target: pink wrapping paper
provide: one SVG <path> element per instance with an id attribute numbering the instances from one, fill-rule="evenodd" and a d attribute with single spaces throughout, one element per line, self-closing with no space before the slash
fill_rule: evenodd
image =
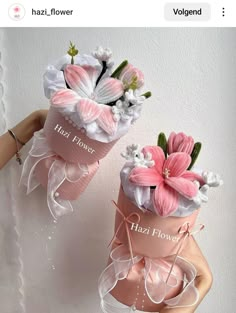
<path id="1" fill-rule="evenodd" d="M 109 143 L 105 143 L 94 140 L 87 137 L 85 133 L 70 124 L 55 108 L 51 107 L 48 114 L 44 127 L 45 136 L 46 136 L 48 143 L 53 151 L 60 156 L 65 160 L 72 163 L 91 164 L 96 162 L 101 159 L 105 157 L 117 141 L 117 139 Z"/>
<path id="2" fill-rule="evenodd" d="M 198 210 L 189 216 L 187 217 L 173 217 L 163 218 L 149 211 L 143 212 L 134 204 L 130 201 L 124 193 L 121 186 L 117 205 L 118 205 L 125 217 L 129 217 L 128 220 L 129 235 L 131 240 L 132 248 L 133 252 L 145 256 L 152 258 L 157 258 L 164 257 L 175 254 L 177 251 L 179 243 L 184 234 L 179 234 L 180 227 L 188 223 L 191 229 L 194 225 L 198 214 Z M 128 246 L 128 237 L 125 223 L 121 214 L 117 210 L 115 221 L 115 233 L 118 240 L 125 245 Z M 138 222 L 138 215 L 140 220 Z"/>

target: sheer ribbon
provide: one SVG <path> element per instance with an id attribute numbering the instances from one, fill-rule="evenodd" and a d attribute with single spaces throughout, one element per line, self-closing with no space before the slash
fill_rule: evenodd
<path id="1" fill-rule="evenodd" d="M 119 232 L 124 222 L 125 224 L 125 229 L 127 234 L 129 249 L 131 256 L 132 261 L 133 259 L 133 252 L 131 238 L 130 233 L 129 224 L 135 223 L 139 223 L 140 221 L 140 217 L 138 213 L 134 212 L 130 214 L 127 216 L 124 215 L 122 211 L 116 203 L 115 201 L 112 201 L 113 203 L 116 207 L 116 209 L 122 217 L 123 219 L 117 229 L 110 243 L 109 242 L 109 247 L 116 239 L 117 235 Z M 132 219 L 133 217 L 133 221 Z"/>
<path id="2" fill-rule="evenodd" d="M 177 275 L 172 271 L 169 274 L 168 283 L 165 278 L 168 273 L 168 269 L 165 265 L 165 261 L 172 260 L 169 258 L 152 259 L 138 255 L 134 255 L 132 260 L 129 251 L 124 245 L 120 245 L 111 251 L 110 257 L 112 261 L 112 263 L 108 265 L 102 273 L 99 279 L 99 283 L 98 287 L 101 300 L 101 307 L 104 313 L 113 313 L 118 312 L 117 307 L 109 301 L 108 295 L 115 287 L 118 281 L 126 279 L 132 270 L 133 266 L 137 264 L 143 268 L 144 276 L 144 281 L 145 291 L 150 300 L 154 303 L 158 304 L 162 302 L 171 307 L 185 307 L 194 305 L 198 300 L 199 296 L 198 291 L 194 286 L 194 282 L 197 273 L 195 267 L 190 262 L 179 256 L 175 259 L 175 264 L 180 267 L 184 274 L 184 278 Z M 178 285 L 180 281 L 183 281 L 183 290 L 175 297 L 165 300 L 167 293 Z M 127 313 L 132 311 L 131 307 L 123 305 L 119 312 Z M 124 303 L 127 301 L 124 298 Z"/>
<path id="3" fill-rule="evenodd" d="M 177 244 L 178 245 L 176 255 L 163 258 L 154 259 L 139 255 L 134 254 L 128 225 L 132 223 L 131 218 L 134 217 L 139 220 L 140 218 L 137 213 L 132 213 L 126 217 L 116 203 L 113 201 L 118 212 L 122 215 L 123 219 L 112 239 L 113 242 L 123 223 L 125 223 L 129 248 L 122 244 L 112 250 L 110 254 L 110 258 L 112 262 L 108 265 L 102 273 L 99 279 L 99 292 L 101 300 L 101 307 L 104 313 L 116 313 L 121 312 L 128 313 L 133 311 L 133 308 L 123 304 L 119 308 L 110 301 L 109 300 L 109 294 L 115 287 L 118 281 L 126 279 L 131 271 L 134 269 L 134 265 L 141 267 L 144 274 L 144 285 L 146 294 L 152 302 L 157 304 L 164 303 L 170 307 L 181 307 L 192 306 L 197 303 L 199 296 L 197 288 L 193 285 L 197 274 L 195 266 L 179 255 L 187 238 L 203 229 L 204 225 L 201 224 L 194 229 L 190 229 L 190 224 L 187 222 L 181 225 L 178 232 L 183 235 L 181 239 Z M 183 286 L 182 291 L 176 296 L 167 300 L 165 298 L 169 291 L 173 288 L 177 287 L 182 280 Z M 184 275 L 182 277 L 174 272 L 174 266 L 178 266 L 182 271 Z M 166 266 L 166 262 L 169 262 L 170 267 Z M 124 303 L 127 301 L 124 297 Z"/>
<path id="4" fill-rule="evenodd" d="M 45 136 L 43 130 L 34 133 L 33 144 L 28 156 L 24 163 L 20 181 L 20 184 L 24 184 L 27 188 L 27 194 L 31 193 L 35 189 L 41 184 L 37 179 L 35 174 L 35 170 L 38 164 L 42 161 L 46 159 L 50 159 L 51 164 L 50 164 L 48 173 L 47 182 L 47 201 L 49 209 L 54 219 L 58 217 L 73 211 L 73 208 L 69 200 L 64 200 L 59 197 L 58 188 L 62 185 L 64 181 L 68 181 L 72 183 L 76 183 L 83 177 L 89 174 L 87 165 L 71 163 L 67 162 L 53 152 L 48 144 Z"/>

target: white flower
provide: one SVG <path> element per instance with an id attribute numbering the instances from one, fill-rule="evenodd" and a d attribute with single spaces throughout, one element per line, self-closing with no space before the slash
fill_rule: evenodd
<path id="1" fill-rule="evenodd" d="M 140 147 L 139 145 L 133 145 L 135 144 L 128 146 L 127 145 L 126 152 L 121 154 L 123 157 L 130 161 L 134 167 L 150 167 L 154 166 L 155 163 L 154 162 L 152 159 L 152 157 L 151 153 L 146 153 L 146 155 L 145 155 L 141 152 Z"/>
<path id="2" fill-rule="evenodd" d="M 155 163 L 152 159 L 152 157 L 151 153 L 146 153 L 145 157 L 144 154 L 141 152 L 139 152 L 139 153 L 135 155 L 134 159 L 134 163 L 135 167 L 153 167 Z"/>
<path id="3" fill-rule="evenodd" d="M 208 202 L 208 191 L 210 188 L 208 184 L 206 184 L 202 186 L 198 191 L 197 195 L 193 198 L 193 202 L 197 204 L 199 206 L 200 206 L 202 202 Z M 198 187 L 200 186 L 199 182 L 195 181 L 194 182 Z"/>
<path id="4" fill-rule="evenodd" d="M 123 120 L 124 121 L 130 119 L 134 114 L 134 110 L 129 105 L 129 103 L 119 100 L 115 103 L 117 104 L 111 108 L 112 112 L 114 116 L 113 117 L 115 121 Z"/>
<path id="5" fill-rule="evenodd" d="M 141 112 L 143 101 L 144 103 L 145 98 L 144 96 L 140 96 L 138 90 L 134 91 L 130 89 L 129 91 L 125 92 L 124 99 L 124 101 L 120 100 L 117 101 L 115 106 L 112 107 L 112 111 L 114 115 L 114 119 L 115 121 L 119 121 L 120 120 L 125 121 L 130 119 L 132 123 L 133 122 L 139 118 Z"/>
<path id="6" fill-rule="evenodd" d="M 141 116 L 142 107 L 141 105 L 133 105 L 132 108 L 133 112 L 132 121 L 133 124 L 138 118 L 139 120 L 140 114 Z"/>
<path id="7" fill-rule="evenodd" d="M 126 147 L 126 152 L 121 153 L 121 156 L 125 158 L 127 160 L 133 160 L 134 156 L 139 153 L 140 153 L 140 145 L 136 144 L 133 144 Z"/>
<path id="8" fill-rule="evenodd" d="M 112 51 L 108 48 L 104 48 L 100 46 L 96 48 L 96 49 L 92 54 L 94 57 L 102 63 L 102 62 L 106 62 L 107 67 L 112 67 L 114 64 L 115 63 L 111 61 L 112 53 Z"/>
<path id="9" fill-rule="evenodd" d="M 221 179 L 220 175 L 209 171 L 204 171 L 202 174 L 203 180 L 204 178 L 205 183 L 211 187 L 217 187 L 222 185 L 223 184 L 223 180 Z"/>
<path id="10" fill-rule="evenodd" d="M 138 90 L 133 90 L 131 89 L 126 92 L 125 93 L 125 101 L 132 104 L 133 105 L 142 105 L 145 100 L 145 96 L 140 95 Z"/>

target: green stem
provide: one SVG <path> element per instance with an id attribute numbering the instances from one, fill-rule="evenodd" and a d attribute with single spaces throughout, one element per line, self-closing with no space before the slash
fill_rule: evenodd
<path id="1" fill-rule="evenodd" d="M 128 65 L 128 61 L 126 60 L 122 62 L 111 75 L 112 78 L 116 78 L 119 77 L 120 74 L 124 68 Z"/>

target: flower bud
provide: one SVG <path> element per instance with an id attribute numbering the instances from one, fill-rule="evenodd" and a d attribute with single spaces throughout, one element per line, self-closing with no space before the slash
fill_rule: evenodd
<path id="1" fill-rule="evenodd" d="M 128 64 L 122 71 L 119 77 L 119 78 L 123 83 L 126 91 L 127 90 L 131 89 L 133 90 L 138 89 L 144 85 L 144 76 L 142 72 L 138 69 L 133 66 L 134 65 Z"/>
<path id="2" fill-rule="evenodd" d="M 190 136 L 188 136 L 183 133 L 182 132 L 177 134 L 174 132 L 172 132 L 169 137 L 168 142 L 168 154 L 170 154 L 176 152 L 184 152 L 190 155 L 191 155 L 192 152 L 194 147 L 194 139 Z"/>

